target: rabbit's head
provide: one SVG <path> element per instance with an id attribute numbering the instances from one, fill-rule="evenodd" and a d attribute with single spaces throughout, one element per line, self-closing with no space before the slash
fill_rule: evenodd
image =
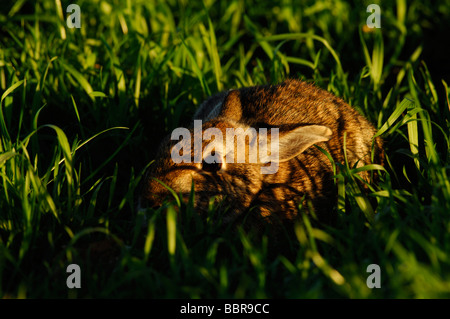
<path id="1" fill-rule="evenodd" d="M 223 221 L 231 221 L 251 207 L 262 194 L 272 187 L 282 183 L 288 183 L 287 176 L 288 162 L 316 143 L 329 140 L 333 134 L 328 127 L 320 125 L 288 125 L 277 127 L 268 126 L 262 123 L 250 128 L 242 119 L 242 111 L 237 91 L 231 91 L 223 104 L 219 115 L 204 122 L 200 120 L 194 122 L 193 127 L 176 129 L 163 141 L 155 160 L 146 176 L 142 197 L 152 206 L 160 206 L 164 200 L 172 198 L 171 191 L 180 194 L 187 200 L 193 185 L 195 192 L 195 209 L 202 214 L 207 211 L 212 198 L 217 202 L 222 202 L 221 207 L 227 210 Z"/>

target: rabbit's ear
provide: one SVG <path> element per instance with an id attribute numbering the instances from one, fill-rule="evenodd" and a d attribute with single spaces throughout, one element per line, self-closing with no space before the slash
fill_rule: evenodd
<path id="1" fill-rule="evenodd" d="M 278 135 L 271 130 L 270 141 L 264 138 L 262 138 L 260 133 L 260 158 L 262 162 L 280 162 L 287 161 L 297 156 L 316 143 L 330 140 L 332 136 L 332 131 L 328 127 L 320 125 L 308 125 L 306 126 L 301 126 L 291 130 L 285 131 L 281 130 Z M 265 139 L 266 145 L 261 144 Z"/>
<path id="2" fill-rule="evenodd" d="M 240 92 L 237 90 L 233 90 L 229 92 L 222 105 L 221 110 L 218 117 L 222 117 L 236 122 L 240 120 L 242 116 L 242 109 L 240 96 Z"/>
<path id="3" fill-rule="evenodd" d="M 293 130 L 281 135 L 279 142 L 279 161 L 286 161 L 300 154 L 313 145 L 313 144 L 330 140 L 332 136 L 332 131 L 328 127 L 320 125 L 309 125 L 307 126 L 301 126 Z"/>

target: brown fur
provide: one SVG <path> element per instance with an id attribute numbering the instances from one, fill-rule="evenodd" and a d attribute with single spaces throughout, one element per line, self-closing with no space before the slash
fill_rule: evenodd
<path id="1" fill-rule="evenodd" d="M 163 198 L 170 194 L 166 188 L 152 178 L 156 178 L 172 188 L 176 192 L 188 195 L 194 182 L 196 194 L 196 208 L 201 213 L 207 211 L 210 196 L 217 196 L 216 201 L 224 200 L 230 209 L 224 218 L 229 222 L 250 213 L 253 220 L 294 220 L 298 215 L 298 204 L 311 202 L 316 213 L 321 217 L 328 218 L 336 201 L 336 190 L 332 179 L 333 173 L 330 161 L 320 150 L 309 144 L 304 151 L 297 153 L 296 139 L 286 140 L 295 156 L 279 163 L 279 168 L 276 174 L 261 174 L 260 167 L 265 163 L 225 163 L 220 171 L 214 173 L 203 171 L 201 163 L 185 163 L 175 164 L 171 159 L 170 154 L 171 148 L 179 141 L 171 141 L 168 137 L 163 143 L 146 180 L 143 195 L 152 205 L 160 205 Z M 323 128 L 319 133 L 322 137 L 316 144 L 327 151 L 337 163 L 344 163 L 343 140 L 346 133 L 347 158 L 350 166 L 363 166 L 371 163 L 372 144 L 374 151 L 374 162 L 382 165 L 383 159 L 382 141 L 377 137 L 373 143 L 373 136 L 377 130 L 362 116 L 341 99 L 310 84 L 295 80 L 288 80 L 280 84 L 251 87 L 221 93 L 210 98 L 201 105 L 193 119 L 203 119 L 203 130 L 212 127 L 219 128 L 225 137 L 226 128 L 271 128 L 275 127 L 280 129 L 280 142 L 286 136 L 300 127 Z M 364 172 L 360 175 L 369 182 L 370 176 Z M 211 142 L 203 141 L 203 148 Z"/>

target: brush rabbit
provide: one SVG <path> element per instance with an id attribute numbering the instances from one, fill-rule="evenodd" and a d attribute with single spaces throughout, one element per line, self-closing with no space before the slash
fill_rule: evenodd
<path id="1" fill-rule="evenodd" d="M 380 138 L 373 138 L 376 130 L 366 119 L 341 99 L 311 84 L 296 80 L 287 80 L 281 84 L 250 87 L 224 92 L 211 97 L 201 104 L 194 116 L 195 126 L 167 137 L 163 142 L 153 163 L 144 180 L 142 196 L 150 206 L 160 206 L 165 198 L 172 197 L 166 185 L 178 194 L 189 196 L 193 183 L 195 191 L 195 208 L 200 213 L 207 213 L 210 200 L 213 196 L 216 202 L 222 202 L 224 211 L 223 221 L 230 222 L 244 216 L 272 223 L 274 220 L 291 221 L 298 217 L 300 204 L 310 203 L 317 216 L 325 220 L 329 218 L 336 203 L 336 194 L 332 165 L 326 155 L 314 144 L 327 151 L 336 162 L 344 163 L 344 136 L 346 132 L 346 154 L 349 165 L 360 167 L 371 163 L 372 154 L 375 163 L 382 164 L 383 158 L 382 142 Z M 238 140 L 243 134 L 235 134 L 240 128 L 243 133 L 245 149 L 240 161 L 236 159 L 240 150 L 234 138 L 229 139 L 230 128 Z M 253 145 L 269 145 L 256 156 L 252 156 L 256 149 Z M 370 174 L 361 171 L 361 177 L 369 182 Z M 212 129 L 214 134 L 204 134 Z M 182 149 L 183 156 L 177 156 Z M 276 141 L 277 147 L 271 149 Z M 264 174 L 263 167 L 268 169 Z"/>

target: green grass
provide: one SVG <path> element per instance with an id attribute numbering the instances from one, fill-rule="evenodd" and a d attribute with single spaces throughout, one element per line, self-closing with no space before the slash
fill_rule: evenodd
<path id="1" fill-rule="evenodd" d="M 269 1 L 261 3 L 254 1 L 77 1 L 81 8 L 81 29 L 68 29 L 65 23 L 67 1 L 19 1 L 1 6 L 0 17 L 0 296 L 6 298 L 93 298 L 109 297 L 184 298 L 450 298 L 450 109 L 448 88 L 450 64 L 447 53 L 440 46 L 449 37 L 450 1 L 430 6 L 417 1 L 382 3 L 382 28 L 370 31 L 364 27 L 369 2 L 321 1 Z M 179 125 L 184 127 L 198 104 L 212 93 L 231 88 L 279 82 L 289 76 L 313 82 L 345 99 L 373 122 L 384 139 L 387 161 L 378 185 L 370 185 L 369 196 L 359 193 L 356 170 L 337 162 L 341 169 L 335 180 L 340 194 L 336 225 L 325 226 L 304 215 L 293 228 L 294 236 L 281 238 L 283 249 L 273 249 L 273 238 L 231 229 L 215 223 L 213 207 L 207 220 L 200 220 L 189 203 L 180 203 L 183 221 L 177 220 L 173 205 L 135 212 L 136 193 L 144 171 L 152 161 L 161 138 Z M 81 266 L 82 289 L 68 289 L 66 267 L 73 262 Z M 366 284 L 368 264 L 378 264 L 381 269 L 381 289 L 369 289 Z M 363 169 L 380 170 L 377 165 Z"/>

